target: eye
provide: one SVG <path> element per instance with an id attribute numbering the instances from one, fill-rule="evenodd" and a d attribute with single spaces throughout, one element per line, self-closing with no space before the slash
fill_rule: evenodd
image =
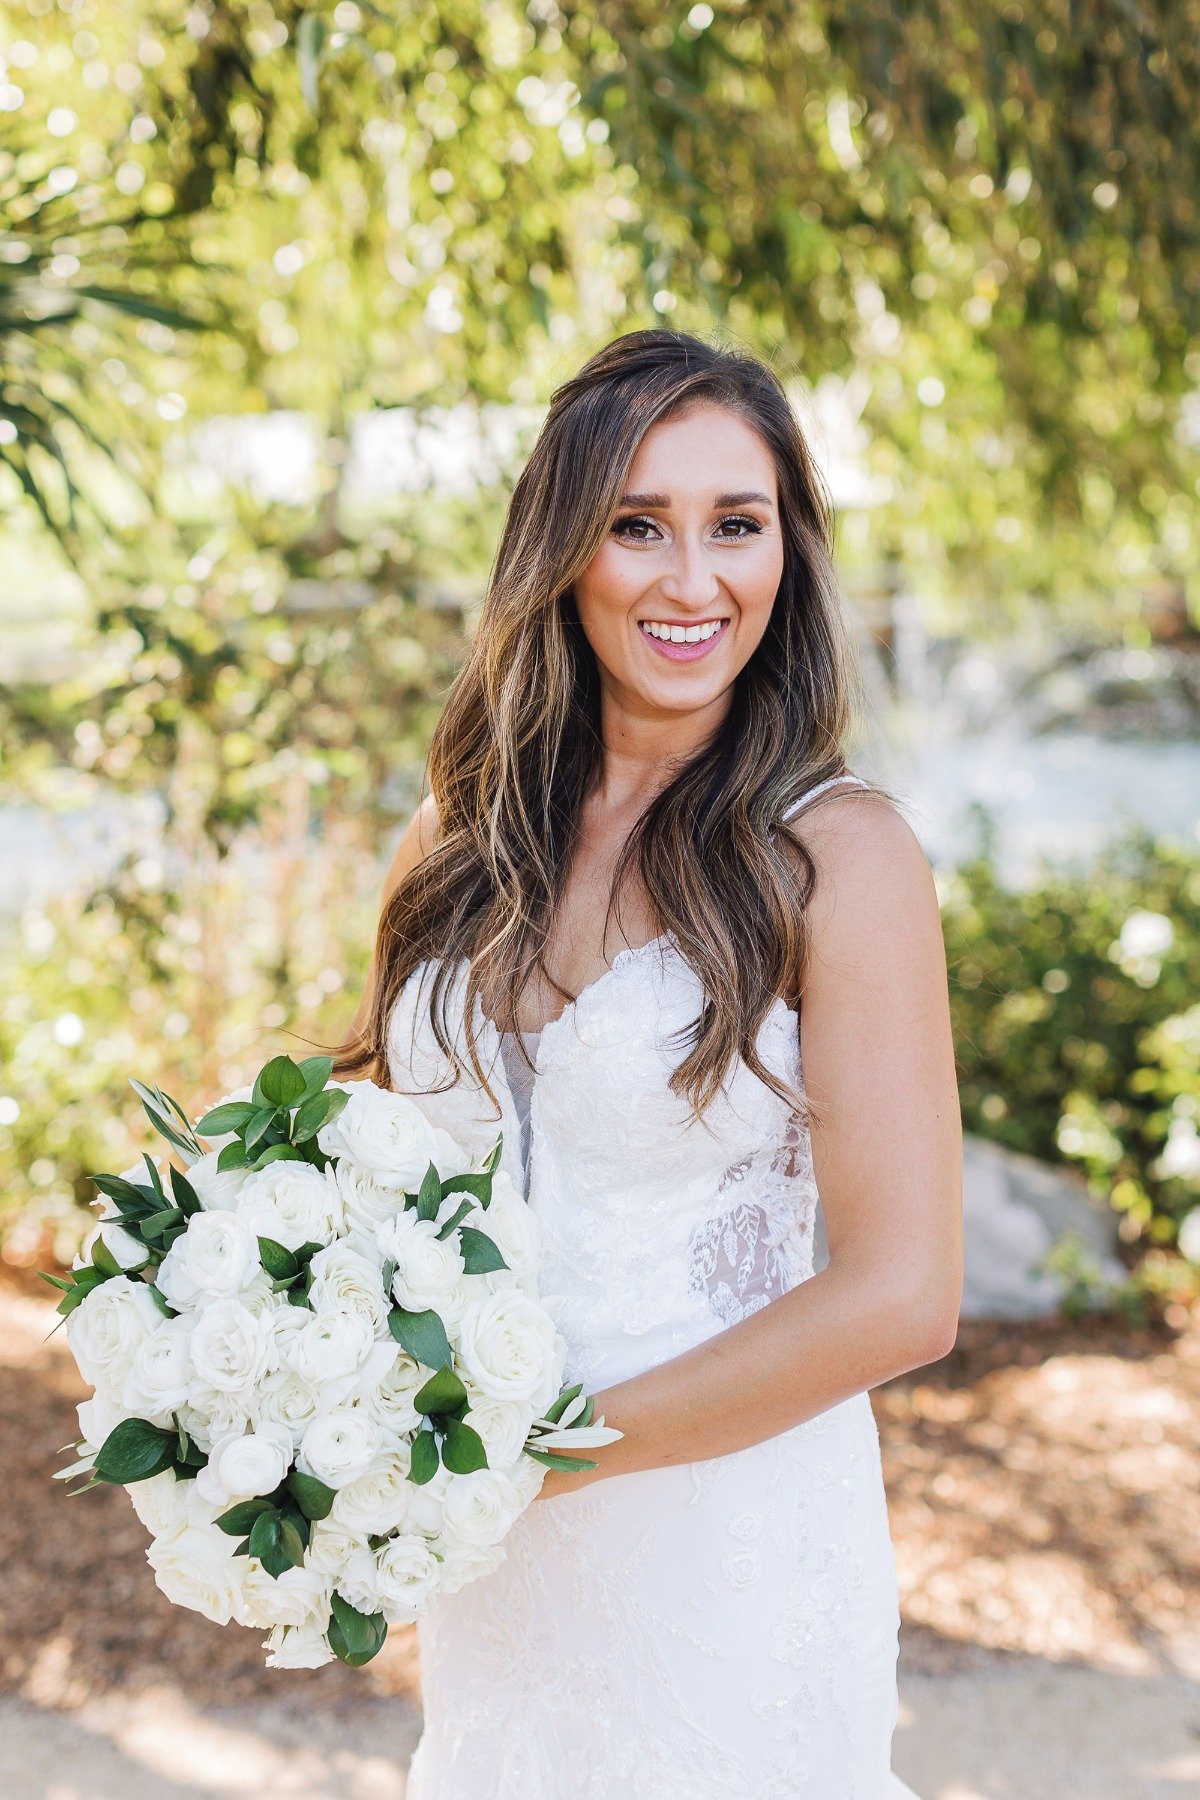
<path id="1" fill-rule="evenodd" d="M 640 528 L 657 529 L 653 520 L 645 516 L 627 516 L 614 522 L 612 529 L 614 535 L 621 537 L 628 536 L 632 542 L 648 542 L 648 538 L 642 534 Z"/>
<path id="2" fill-rule="evenodd" d="M 720 522 L 720 528 L 723 534 L 725 526 L 733 525 L 744 527 L 750 535 L 758 535 L 763 529 L 759 522 L 747 516 L 737 515 L 724 517 Z M 742 532 L 738 532 L 738 538 L 746 534 Z"/>

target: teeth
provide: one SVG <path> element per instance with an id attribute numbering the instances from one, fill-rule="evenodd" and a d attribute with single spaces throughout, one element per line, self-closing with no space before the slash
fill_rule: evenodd
<path id="1" fill-rule="evenodd" d="M 640 621 L 640 630 L 662 641 L 678 643 L 691 643 L 706 641 L 719 631 L 724 621 L 709 621 L 702 625 L 687 627 L 654 621 Z"/>

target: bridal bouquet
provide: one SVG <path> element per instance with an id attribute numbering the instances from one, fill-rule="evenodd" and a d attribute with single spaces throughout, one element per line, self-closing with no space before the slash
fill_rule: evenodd
<path id="1" fill-rule="evenodd" d="M 268 1665 L 313 1668 L 335 1657 L 357 1667 L 378 1653 L 390 1624 L 415 1620 L 437 1593 L 450 1593 L 501 1563 L 507 1532 L 541 1487 L 545 1467 L 594 1468 L 596 1463 L 563 1453 L 616 1440 L 578 1385 L 562 1389 L 566 1345 L 537 1289 L 537 1222 L 499 1165 L 501 1139 L 479 1167 L 408 1098 L 364 1081 L 331 1081 L 332 1058 L 278 1058 L 195 1123 L 160 1089 L 132 1082 L 151 1120 L 184 1164 L 162 1172 L 149 1156 L 121 1175 L 95 1175 L 104 1209 L 68 1275 L 54 1276 L 70 1348 L 94 1395 L 80 1405 L 78 1457 L 60 1476 L 125 1486 L 152 1539 L 146 1555 L 167 1598 L 216 1620 L 265 1630 Z"/>

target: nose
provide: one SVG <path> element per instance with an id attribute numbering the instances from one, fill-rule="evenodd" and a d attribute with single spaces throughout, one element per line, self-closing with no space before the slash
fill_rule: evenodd
<path id="1" fill-rule="evenodd" d="M 703 540 L 682 533 L 673 543 L 668 567 L 659 580 L 663 599 L 682 607 L 695 610 L 709 606 L 719 597 L 720 585 L 711 553 Z"/>

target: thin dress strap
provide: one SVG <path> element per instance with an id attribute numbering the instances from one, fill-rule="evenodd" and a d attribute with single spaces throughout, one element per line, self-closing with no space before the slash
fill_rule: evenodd
<path id="1" fill-rule="evenodd" d="M 784 815 L 785 819 L 792 818 L 820 793 L 839 783 L 848 781 L 863 787 L 868 785 L 861 777 L 849 771 L 826 779 L 807 791 L 793 807 Z"/>

